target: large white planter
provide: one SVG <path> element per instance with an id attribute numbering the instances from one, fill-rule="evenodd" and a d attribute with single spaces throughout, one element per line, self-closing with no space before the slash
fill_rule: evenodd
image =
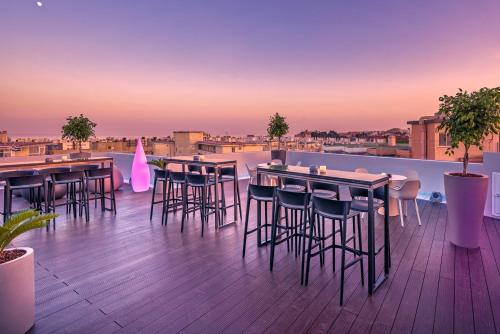
<path id="1" fill-rule="evenodd" d="M 35 301 L 34 278 L 34 254 L 32 248 L 18 248 L 26 251 L 26 254 L 16 259 L 0 265 L 0 332 L 12 334 L 25 333 L 33 326 L 35 317 Z"/>
<path id="2" fill-rule="evenodd" d="M 488 185 L 488 176 L 482 175 L 475 177 L 465 177 L 444 173 L 444 183 L 447 202 L 448 216 L 447 235 L 449 240 L 458 247 L 475 248 L 479 247 L 479 241 L 481 228 L 483 221 Z"/>

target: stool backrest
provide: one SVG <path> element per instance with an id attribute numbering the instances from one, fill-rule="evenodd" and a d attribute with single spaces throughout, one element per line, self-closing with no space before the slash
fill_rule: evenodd
<path id="1" fill-rule="evenodd" d="M 168 170 L 158 169 L 154 169 L 155 177 L 156 178 L 162 179 L 166 179 L 168 176 Z"/>
<path id="2" fill-rule="evenodd" d="M 0 172 L 0 181 L 6 181 L 8 177 L 9 178 L 12 177 L 25 176 L 29 176 L 34 175 L 35 171 L 33 170 L 18 170 L 16 171 L 12 171 Z"/>
<path id="3" fill-rule="evenodd" d="M 215 167 L 211 166 L 205 166 L 205 170 L 206 174 L 212 175 L 215 174 Z M 220 167 L 219 169 L 219 174 L 220 172 Z"/>
<path id="4" fill-rule="evenodd" d="M 70 172 L 59 173 L 55 173 L 51 174 L 52 181 L 56 183 L 59 182 L 75 182 L 82 181 L 84 176 L 84 172 L 82 171 L 68 171 Z"/>
<path id="5" fill-rule="evenodd" d="M 317 197 L 313 196 L 312 199 L 314 211 L 319 213 L 323 213 L 327 215 L 344 216 L 348 215 L 350 211 L 351 201 L 347 201 L 325 198 Z"/>
<path id="6" fill-rule="evenodd" d="M 273 198 L 276 190 L 276 186 L 257 185 L 253 184 L 249 184 L 249 189 L 248 187 L 251 196 L 259 198 Z"/>
<path id="7" fill-rule="evenodd" d="M 169 178 L 171 182 L 184 182 L 186 178 L 186 173 L 184 172 L 169 171 Z"/>
<path id="8" fill-rule="evenodd" d="M 283 177 L 282 180 L 282 184 L 285 185 L 295 185 L 304 186 L 307 190 L 307 181 L 299 179 L 289 178 Z"/>
<path id="9" fill-rule="evenodd" d="M 191 173 L 197 173 L 201 174 L 203 173 L 202 168 L 202 166 L 196 165 L 194 165 L 188 164 L 188 171 Z"/>
<path id="10" fill-rule="evenodd" d="M 113 169 L 110 167 L 105 167 L 107 168 L 102 168 L 85 170 L 85 173 L 87 177 L 92 178 L 104 178 L 111 177 L 113 173 Z"/>
<path id="11" fill-rule="evenodd" d="M 277 193 L 278 199 L 280 203 L 281 204 L 285 206 L 297 206 L 306 207 L 308 204 L 310 200 L 310 193 L 304 192 L 286 191 L 288 190 L 277 189 Z"/>
<path id="12" fill-rule="evenodd" d="M 188 184 L 199 185 L 204 185 L 207 183 L 208 177 L 207 175 L 199 174 L 193 174 L 189 173 L 185 175 L 187 176 L 186 177 Z"/>
<path id="13" fill-rule="evenodd" d="M 53 168 L 48 168 L 36 170 L 36 173 L 39 175 L 49 175 L 57 173 L 63 173 L 68 172 L 72 169 L 69 167 L 55 167 Z"/>
<path id="14" fill-rule="evenodd" d="M 45 182 L 45 177 L 42 175 L 32 175 L 28 176 L 20 176 L 10 177 L 6 179 L 7 187 L 34 187 L 43 186 Z"/>
<path id="15" fill-rule="evenodd" d="M 222 167 L 220 171 L 221 176 L 235 176 L 235 168 L 233 167 Z"/>
<path id="16" fill-rule="evenodd" d="M 92 170 L 99 169 L 100 166 L 98 165 L 94 165 L 90 164 L 92 165 L 77 165 L 71 166 L 71 171 L 81 171 Z"/>
<path id="17" fill-rule="evenodd" d="M 366 189 L 351 187 L 349 187 L 350 193 L 352 198 L 357 197 L 368 197 L 368 190 Z M 380 187 L 374 190 L 374 198 L 382 200 L 384 200 L 384 187 Z"/>
<path id="18" fill-rule="evenodd" d="M 312 182 L 310 183 L 311 189 L 312 191 L 317 190 L 326 190 L 333 191 L 337 193 L 339 192 L 339 188 L 338 185 L 325 183 L 317 182 Z"/>

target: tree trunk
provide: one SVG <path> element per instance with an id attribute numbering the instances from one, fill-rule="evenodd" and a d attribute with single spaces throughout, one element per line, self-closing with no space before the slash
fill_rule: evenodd
<path id="1" fill-rule="evenodd" d="M 82 142 L 81 141 L 77 142 L 79 143 L 79 153 L 82 153 Z"/>
<path id="2" fill-rule="evenodd" d="M 469 161 L 469 146 L 465 146 L 465 150 L 463 164 L 463 173 L 465 177 L 467 174 L 468 165 Z"/>

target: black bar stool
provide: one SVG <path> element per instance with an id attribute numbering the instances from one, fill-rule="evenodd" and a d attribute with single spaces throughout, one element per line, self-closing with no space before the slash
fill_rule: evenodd
<path id="1" fill-rule="evenodd" d="M 369 203 L 368 198 L 369 194 L 367 189 L 363 189 L 351 187 L 349 188 L 352 199 L 351 210 L 357 211 L 361 213 L 361 218 L 363 218 L 363 215 L 369 211 Z M 373 211 L 376 211 L 384 206 L 384 187 L 378 187 L 373 192 Z M 375 251 L 375 255 L 379 254 L 380 251 L 384 249 L 384 244 L 379 249 Z M 388 247 L 390 250 L 390 242 L 388 239 Z M 389 256 L 389 264 L 390 266 L 391 260 Z"/>
<path id="2" fill-rule="evenodd" d="M 71 169 L 71 171 L 81 171 L 85 173 L 88 170 L 93 170 L 98 169 L 101 167 L 99 165 L 93 164 L 83 164 L 81 165 L 74 165 L 70 167 Z M 96 192 L 98 188 L 98 181 L 96 180 L 94 180 L 94 189 L 93 194 L 95 195 Z M 97 207 L 97 199 L 94 199 L 94 207 L 98 208 Z"/>
<path id="3" fill-rule="evenodd" d="M 164 217 L 164 222 L 162 219 L 162 224 L 167 225 L 169 212 L 176 212 L 179 206 L 183 207 L 182 208 L 182 220 L 186 219 L 184 213 L 187 209 L 187 200 L 186 177 L 186 173 L 184 172 L 168 171 L 168 180 L 166 204 L 163 208 L 162 217 Z M 181 193 L 179 196 L 179 190 L 180 189 Z"/>
<path id="4" fill-rule="evenodd" d="M 188 173 L 186 176 L 186 190 L 185 195 L 189 190 L 190 187 L 193 193 L 193 194 L 198 193 L 198 196 L 194 197 L 192 202 L 193 206 L 192 208 L 193 212 L 198 211 L 199 209 L 202 223 L 201 236 L 204 237 L 204 228 L 205 224 L 208 224 L 208 219 L 209 215 L 215 213 L 215 206 L 210 203 L 210 188 L 216 184 L 209 179 L 209 175 L 195 174 Z M 186 205 L 183 211 L 183 216 L 181 228 L 181 232 L 183 232 L 185 217 L 189 211 Z"/>
<path id="5" fill-rule="evenodd" d="M 6 189 L 5 188 L 6 184 L 6 180 L 11 177 L 29 176 L 34 175 L 35 170 L 16 170 L 18 171 L 14 171 L 0 172 L 0 185 L 3 186 L 4 190 L 4 200 L 3 211 L 0 212 L 0 214 L 4 216 L 7 211 L 7 205 L 8 205 Z M 13 196 L 17 195 L 16 194 L 16 193 L 20 194 L 20 191 L 13 191 Z"/>
<path id="6" fill-rule="evenodd" d="M 247 194 L 247 202 L 245 223 L 243 249 L 242 256 L 245 257 L 246 249 L 247 236 L 257 231 L 257 246 L 260 247 L 265 245 L 269 242 L 268 237 L 268 227 L 273 227 L 268 221 L 268 204 L 272 202 L 271 213 L 273 214 L 275 210 L 275 194 L 276 186 L 268 186 L 249 184 Z M 257 209 L 257 227 L 251 230 L 248 230 L 250 208 L 251 200 L 256 201 Z M 265 221 L 262 225 L 262 204 L 264 204 L 264 213 Z M 261 232 L 263 228 L 265 232 L 265 242 L 261 241 L 262 237 Z"/>
<path id="7" fill-rule="evenodd" d="M 47 205 L 46 184 L 44 176 L 40 175 L 31 175 L 27 176 L 22 176 L 6 177 L 6 184 L 4 190 L 4 222 L 14 213 L 12 210 L 12 200 L 14 195 L 14 191 L 25 190 L 29 190 L 29 196 L 28 201 L 30 204 L 30 209 L 34 204 L 34 208 L 40 211 L 47 211 Z M 42 201 L 44 205 L 45 208 L 42 207 Z"/>
<path id="8" fill-rule="evenodd" d="M 87 193 L 87 198 L 89 202 L 93 198 L 95 201 L 100 200 L 101 206 L 101 210 L 104 211 L 108 210 L 116 214 L 116 201 L 114 185 L 113 168 L 111 167 L 105 167 L 107 168 L 90 169 L 85 171 L 85 190 Z M 90 182 L 96 182 L 98 186 L 95 190 L 94 197 L 90 197 L 89 186 Z M 109 180 L 110 190 L 110 197 L 106 196 L 105 186 L 106 184 L 106 180 Z M 106 207 L 106 199 L 110 200 L 110 208 Z"/>
<path id="9" fill-rule="evenodd" d="M 303 234 L 303 230 L 308 222 L 310 214 L 309 210 L 310 204 L 310 193 L 277 189 L 276 192 L 277 196 L 276 201 L 274 216 L 272 224 L 271 245 L 271 250 L 270 269 L 272 272 L 274 261 L 275 246 L 283 242 L 287 241 L 288 250 L 295 247 L 295 256 L 298 256 L 300 252 L 301 238 Z M 281 208 L 283 208 L 285 215 L 284 214 L 285 225 L 281 224 Z M 283 230 L 285 231 L 278 234 L 278 230 Z M 282 238 L 283 234 L 287 237 Z"/>
<path id="10" fill-rule="evenodd" d="M 234 167 L 222 167 L 224 168 L 219 168 L 218 173 L 219 178 L 218 178 L 221 189 L 221 204 L 219 207 L 226 216 L 227 212 L 227 209 L 237 205 L 239 211 L 240 219 L 242 219 L 242 211 L 241 204 L 239 187 L 239 183 L 237 180 L 236 171 Z M 230 182 L 236 182 L 236 194 L 234 194 L 235 198 L 235 204 L 231 205 L 226 205 L 225 188 L 225 184 Z M 207 174 L 213 179 L 215 172 L 215 167 L 207 166 L 205 168 Z"/>
<path id="11" fill-rule="evenodd" d="M 288 191 L 303 192 L 307 191 L 308 187 L 307 186 L 307 181 L 299 179 L 288 178 L 283 177 L 281 180 L 282 189 Z"/>
<path id="12" fill-rule="evenodd" d="M 49 168 L 39 169 L 35 170 L 35 174 L 44 176 L 47 183 L 47 190 L 48 200 L 47 198 L 48 207 L 49 213 L 51 209 L 51 197 L 52 191 L 51 186 L 52 188 L 51 180 L 52 182 L 51 173 L 59 173 L 68 172 L 71 170 L 70 167 L 55 167 Z M 66 199 L 66 212 L 69 213 L 70 206 L 68 205 L 69 195 L 69 186 L 59 185 L 56 190 L 56 197 L 59 197 L 63 196 L 62 192 L 64 192 Z"/>
<path id="13" fill-rule="evenodd" d="M 304 238 L 304 248 L 306 237 L 308 240 L 307 257 L 303 251 L 302 264 L 302 277 L 301 282 L 307 286 L 309 278 L 310 262 L 311 257 L 323 254 L 330 249 L 332 250 L 333 267 L 335 271 L 335 249 L 339 247 L 342 251 L 341 260 L 341 280 L 340 303 L 342 307 L 343 301 L 343 292 L 345 277 L 345 270 L 357 263 L 360 263 L 361 282 L 364 286 L 363 256 L 360 217 L 359 212 L 351 211 L 351 202 L 319 197 L 312 197 L 312 216 L 308 234 Z M 325 236 L 325 228 L 319 226 L 320 219 L 324 224 L 324 219 L 328 219 L 332 221 L 332 233 Z M 353 229 L 351 237 L 347 238 L 347 223 L 350 218 L 353 222 Z M 345 260 L 346 251 L 354 254 L 354 259 L 347 264 Z M 340 244 L 336 244 L 335 235 L 340 232 Z M 331 239 L 331 244 L 325 247 L 323 241 Z M 312 253 L 313 249 L 319 245 L 319 251 Z M 335 226 L 336 222 L 340 222 L 338 231 Z M 352 241 L 355 246 L 351 247 L 348 244 Z M 304 263 L 307 262 L 306 267 L 304 272 Z M 315 228 L 320 232 L 315 234 Z M 358 240 L 358 246 L 356 246 L 356 237 Z M 316 243 L 313 246 L 313 239 Z"/>
<path id="14" fill-rule="evenodd" d="M 162 203 L 162 217 L 161 219 L 163 223 L 165 211 L 167 191 L 168 170 L 158 169 L 154 169 L 154 179 L 153 184 L 151 204 L 150 213 L 150 220 L 152 220 L 153 212 L 154 205 Z M 158 182 L 161 182 L 162 186 L 162 200 L 155 201 L 156 190 Z"/>
<path id="15" fill-rule="evenodd" d="M 84 209 L 85 215 L 85 220 L 89 222 L 89 207 L 88 192 L 85 185 L 85 176 L 83 171 L 69 171 L 67 172 L 61 172 L 51 173 L 51 180 L 49 183 L 51 191 L 50 193 L 49 210 L 55 212 L 57 206 L 64 205 L 72 207 L 73 217 L 77 219 L 77 213 L 78 211 L 80 218 Z M 65 204 L 56 204 L 56 188 L 59 184 L 67 187 L 69 194 Z M 55 229 L 55 222 L 54 227 Z"/>
<path id="16" fill-rule="evenodd" d="M 228 208 L 232 207 L 237 204 L 240 217 L 242 220 L 242 212 L 240 196 L 240 192 L 239 183 L 236 175 L 236 171 L 234 167 L 223 167 L 220 171 L 220 175 L 219 182 L 221 183 L 221 187 L 222 197 L 224 201 L 224 206 L 223 207 L 225 215 Z M 226 205 L 225 200 L 224 187 L 225 183 L 232 183 L 236 181 L 236 191 L 235 198 L 236 200 L 234 205 Z"/>
<path id="17" fill-rule="evenodd" d="M 368 210 L 369 205 L 368 198 L 369 194 L 367 189 L 364 189 L 351 187 L 349 188 L 352 199 L 351 209 L 357 211 L 364 213 L 367 213 L 369 209 Z M 379 187 L 373 191 L 374 200 L 373 203 L 373 209 L 376 210 L 384 206 L 384 191 L 383 187 Z"/>

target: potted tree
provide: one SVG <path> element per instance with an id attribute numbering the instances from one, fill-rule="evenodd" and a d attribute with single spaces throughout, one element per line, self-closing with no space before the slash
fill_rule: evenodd
<path id="1" fill-rule="evenodd" d="M 457 246 L 469 248 L 479 247 L 479 235 L 483 218 L 488 186 L 488 176 L 470 173 L 468 169 L 470 146 L 476 146 L 481 150 L 484 138 L 499 133 L 500 127 L 500 87 L 490 89 L 483 88 L 475 92 L 469 93 L 460 89 L 455 96 L 440 96 L 440 105 L 437 115 L 443 119 L 437 130 L 442 131 L 450 138 L 451 142 L 446 154 L 453 155 L 457 149 L 463 150 L 463 172 L 449 172 L 444 174 L 444 183 L 447 202 L 449 227 L 448 228 L 448 236 L 451 242 Z"/>
<path id="2" fill-rule="evenodd" d="M 277 137 L 278 141 L 278 150 L 271 150 L 271 159 L 280 159 L 284 165 L 285 164 L 286 158 L 286 150 L 281 150 L 281 141 L 282 137 L 288 133 L 289 127 L 284 116 L 282 116 L 278 113 L 276 113 L 270 117 L 268 126 L 267 130 L 269 138 L 272 140 Z"/>
<path id="3" fill-rule="evenodd" d="M 94 130 L 97 124 L 93 122 L 82 114 L 75 117 L 71 116 L 67 118 L 67 122 L 62 128 L 62 139 L 69 140 L 78 145 L 79 152 L 70 154 L 70 159 L 86 159 L 90 157 L 90 152 L 82 152 L 82 143 L 88 141 L 90 137 L 96 136 Z"/>
<path id="4" fill-rule="evenodd" d="M 0 227 L 0 331 L 3 333 L 25 333 L 33 326 L 35 314 L 34 271 L 34 253 L 32 248 L 21 247 L 8 249 L 6 248 L 12 241 L 16 237 L 30 230 L 45 227 L 48 221 L 55 218 L 57 214 L 46 214 L 42 215 L 33 210 L 27 210 L 12 216 Z"/>

